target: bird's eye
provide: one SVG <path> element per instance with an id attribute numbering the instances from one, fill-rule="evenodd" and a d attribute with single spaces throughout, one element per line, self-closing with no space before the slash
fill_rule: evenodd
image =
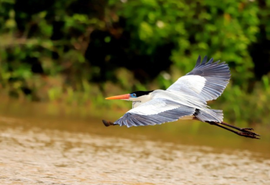
<path id="1" fill-rule="evenodd" d="M 136 97 L 136 93 L 132 93 L 131 95 L 132 97 Z"/>

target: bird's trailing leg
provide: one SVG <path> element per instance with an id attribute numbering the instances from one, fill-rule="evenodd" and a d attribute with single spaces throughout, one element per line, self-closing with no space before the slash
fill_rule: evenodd
<path id="1" fill-rule="evenodd" d="M 103 124 L 107 127 L 112 125 L 113 126 L 114 126 L 117 125 L 112 122 L 104 120 L 102 120 Z"/>
<path id="2" fill-rule="evenodd" d="M 206 122 L 212 125 L 214 125 L 227 130 L 236 134 L 240 136 L 247 137 L 255 139 L 259 139 L 259 136 L 261 136 L 251 131 L 254 129 L 250 128 L 240 128 L 223 122 L 220 123 L 216 122 Z M 229 127 L 231 128 L 228 128 Z M 234 129 L 236 130 L 233 130 Z M 236 131 L 237 130 L 239 131 Z"/>

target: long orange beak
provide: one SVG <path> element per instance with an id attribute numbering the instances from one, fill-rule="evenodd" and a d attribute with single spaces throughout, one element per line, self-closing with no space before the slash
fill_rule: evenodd
<path id="1" fill-rule="evenodd" d="M 130 94 L 125 94 L 121 95 L 114 96 L 108 97 L 104 99 L 110 100 L 115 99 L 129 99 L 130 98 Z"/>

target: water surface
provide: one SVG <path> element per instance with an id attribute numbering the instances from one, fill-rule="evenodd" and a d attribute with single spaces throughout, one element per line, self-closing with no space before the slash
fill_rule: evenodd
<path id="1" fill-rule="evenodd" d="M 194 129 L 188 122 L 175 126 L 145 127 L 130 129 L 122 127 L 103 127 L 100 118 L 76 116 L 77 115 L 67 116 L 63 113 L 47 114 L 47 106 L 41 105 L 26 105 L 22 110 L 18 104 L 17 109 L 9 105 L 0 107 L 0 184 L 135 184 L 224 184 L 270 184 L 270 170 L 269 145 L 267 140 L 254 140 L 238 137 L 222 131 L 217 134 L 210 125 L 206 130 L 199 128 L 194 132 L 187 132 L 187 128 Z"/>

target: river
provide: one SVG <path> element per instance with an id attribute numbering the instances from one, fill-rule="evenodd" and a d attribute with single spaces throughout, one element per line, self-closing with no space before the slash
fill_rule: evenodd
<path id="1" fill-rule="evenodd" d="M 65 112 L 48 113 L 55 105 L 29 105 L 22 103 L 4 102 L 0 107 L 0 184 L 42 184 L 51 185 L 96 184 L 133 185 L 152 184 L 169 185 L 174 184 L 187 185 L 213 184 L 217 185 L 238 184 L 270 184 L 270 150 L 269 139 L 254 140 L 237 136 L 220 130 L 209 125 L 205 126 L 195 127 L 187 123 L 176 122 L 177 126 L 165 126 L 132 128 L 118 127 L 104 127 L 101 122 L 101 118 L 91 116 L 91 114 L 84 116 L 74 114 L 70 116 Z M 197 131 L 187 131 L 192 129 Z"/>

